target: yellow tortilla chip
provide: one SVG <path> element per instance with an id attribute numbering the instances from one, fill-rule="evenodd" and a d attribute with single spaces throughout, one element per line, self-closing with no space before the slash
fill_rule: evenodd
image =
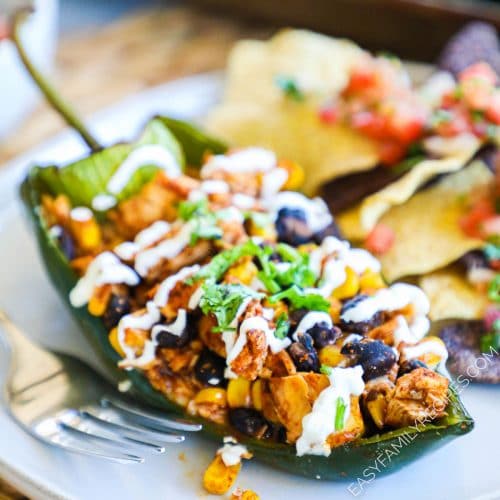
<path id="1" fill-rule="evenodd" d="M 459 226 L 459 221 L 466 211 L 465 199 L 470 192 L 490 182 L 494 177 L 484 163 L 477 161 L 464 169 L 446 177 L 434 186 L 418 193 L 404 204 L 393 208 L 381 218 L 381 223 L 391 228 L 395 234 L 395 242 L 388 252 L 380 256 L 384 274 L 390 282 L 404 276 L 425 274 L 444 267 L 456 260 L 470 250 L 481 247 L 485 242 L 466 236 Z"/>
<path id="2" fill-rule="evenodd" d="M 438 175 L 458 171 L 470 160 L 480 146 L 479 139 L 476 144 L 471 144 L 470 148 L 446 158 L 425 160 L 416 165 L 406 174 L 394 182 L 366 198 L 355 208 L 340 216 L 341 224 L 345 231 L 345 235 L 350 239 L 361 239 L 367 236 L 384 214 L 393 207 L 403 204 L 422 186 Z"/>
<path id="3" fill-rule="evenodd" d="M 481 293 L 468 283 L 463 274 L 458 270 L 451 267 L 420 277 L 418 284 L 429 297 L 431 304 L 431 308 L 429 316 L 432 321 L 454 318 L 469 319 L 481 319 L 488 304 L 488 300 L 485 294 Z"/>
<path id="4" fill-rule="evenodd" d="M 303 190 L 312 195 L 323 182 L 344 174 L 373 168 L 378 162 L 376 143 L 344 125 L 322 125 L 317 114 L 318 106 L 345 86 L 351 67 L 364 52 L 352 43 L 301 30 L 284 30 L 267 42 L 243 41 L 237 44 L 230 55 L 224 101 L 207 119 L 206 125 L 209 130 L 235 146 L 258 145 L 272 149 L 280 156 L 300 163 L 306 171 L 306 181 Z M 281 75 L 293 78 L 307 97 L 305 101 L 297 102 L 285 96 L 275 83 L 276 77 Z"/>

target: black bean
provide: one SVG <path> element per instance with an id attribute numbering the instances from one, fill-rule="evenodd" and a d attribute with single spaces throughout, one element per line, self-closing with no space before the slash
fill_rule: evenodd
<path id="1" fill-rule="evenodd" d="M 76 255 L 75 250 L 75 244 L 73 238 L 69 232 L 65 228 L 61 228 L 61 231 L 58 237 L 58 242 L 61 250 L 68 260 L 74 259 Z"/>
<path id="2" fill-rule="evenodd" d="M 298 371 L 309 372 L 318 372 L 320 367 L 318 356 L 313 344 L 313 339 L 308 333 L 302 333 L 298 335 L 298 341 L 292 343 L 288 349 L 288 351 Z"/>
<path id="3" fill-rule="evenodd" d="M 354 364 L 360 364 L 364 370 L 363 379 L 367 381 L 386 374 L 389 372 L 396 362 L 396 355 L 392 348 L 380 341 L 376 340 L 364 339 L 363 341 L 357 342 L 350 342 L 343 346 L 341 350 L 341 354 L 350 356 Z"/>
<path id="4" fill-rule="evenodd" d="M 265 439 L 270 439 L 276 442 L 283 443 L 287 443 L 287 433 L 286 429 L 283 425 L 270 422 L 267 422 L 268 427 L 262 437 Z"/>
<path id="5" fill-rule="evenodd" d="M 319 231 L 314 234 L 314 240 L 317 244 L 321 244 L 326 237 L 331 236 L 342 239 L 342 236 L 339 228 L 335 221 L 333 221 L 323 229 Z"/>
<path id="6" fill-rule="evenodd" d="M 230 423 L 236 430 L 246 435 L 260 438 L 264 436 L 268 430 L 269 426 L 267 421 L 259 411 L 252 409 L 251 408 L 239 408 L 230 409 L 228 414 Z"/>
<path id="7" fill-rule="evenodd" d="M 321 322 L 316 324 L 305 333 L 309 334 L 312 338 L 314 343 L 315 348 L 320 349 L 328 345 L 334 344 L 336 340 L 340 337 L 341 331 L 338 327 L 334 326 L 330 327 L 326 322 Z"/>
<path id="8" fill-rule="evenodd" d="M 192 316 L 188 314 L 186 321 L 186 326 L 181 334 L 182 335 L 175 335 L 165 330 L 160 332 L 157 336 L 157 340 L 159 347 L 174 348 L 180 348 L 186 345 L 196 336 L 197 330 L 196 322 Z M 162 324 L 168 327 L 168 323 L 159 323 L 160 325 Z"/>
<path id="9" fill-rule="evenodd" d="M 489 264 L 488 260 L 486 256 L 482 250 L 474 250 L 466 253 L 457 261 L 463 267 L 465 271 L 469 271 L 473 269 L 482 268 L 488 268 Z"/>
<path id="10" fill-rule="evenodd" d="M 292 246 L 298 246 L 312 241 L 314 236 L 312 231 L 308 226 L 304 210 L 285 207 L 279 210 L 275 224 L 278 237 L 278 241 L 286 243 Z"/>
<path id="11" fill-rule="evenodd" d="M 350 309 L 369 297 L 367 295 L 361 294 L 345 302 L 342 307 L 341 312 L 340 329 L 345 332 L 365 334 L 374 328 L 381 325 L 384 320 L 384 316 L 382 312 L 378 312 L 368 320 L 360 322 L 346 321 L 342 319 L 342 315 Z"/>
<path id="12" fill-rule="evenodd" d="M 194 370 L 196 378 L 202 383 L 207 385 L 220 387 L 228 384 L 224 377 L 224 373 L 226 364 L 226 360 L 208 349 L 204 349 L 201 353 L 195 365 Z"/>
<path id="13" fill-rule="evenodd" d="M 412 371 L 418 368 L 423 368 L 421 367 L 427 368 L 427 365 L 423 362 L 417 359 L 411 359 L 404 362 L 400 365 L 398 373 L 398 377 L 411 372 Z"/>
<path id="14" fill-rule="evenodd" d="M 107 306 L 106 310 L 102 317 L 103 322 L 106 328 L 110 330 L 116 326 L 122 317 L 129 313 L 131 309 L 129 297 L 125 295 L 112 294 Z"/>

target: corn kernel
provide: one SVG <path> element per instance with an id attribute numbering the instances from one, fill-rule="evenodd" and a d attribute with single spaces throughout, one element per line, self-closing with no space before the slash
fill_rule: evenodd
<path id="1" fill-rule="evenodd" d="M 334 323 L 338 323 L 340 319 L 340 315 L 342 307 L 342 305 L 341 301 L 336 298 L 332 296 L 331 295 L 328 299 L 328 300 L 330 304 L 329 311 L 329 313 Z"/>
<path id="2" fill-rule="evenodd" d="M 255 409 L 261 411 L 263 406 L 262 399 L 262 381 L 263 380 L 259 379 L 255 381 L 254 381 L 251 388 L 251 394 L 252 404 Z"/>
<path id="3" fill-rule="evenodd" d="M 280 160 L 279 165 L 280 168 L 284 168 L 288 172 L 288 176 L 287 180 L 282 189 L 285 190 L 297 190 L 301 187 L 305 180 L 305 173 L 303 167 L 299 164 L 295 162 L 287 160 Z"/>
<path id="4" fill-rule="evenodd" d="M 77 242 L 79 247 L 86 251 L 90 251 L 99 247 L 102 241 L 101 230 L 94 217 L 87 220 L 79 220 L 71 219 L 71 232 Z"/>
<path id="5" fill-rule="evenodd" d="M 319 359 L 320 363 L 329 366 L 338 366 L 344 357 L 341 353 L 341 346 L 333 345 L 328 345 L 324 347 L 319 351 Z"/>
<path id="6" fill-rule="evenodd" d="M 384 423 L 387 403 L 383 394 L 378 394 L 375 399 L 366 402 L 366 406 L 369 413 L 375 424 L 378 428 L 384 428 Z"/>
<path id="7" fill-rule="evenodd" d="M 125 353 L 122 348 L 122 347 L 119 342 L 118 337 L 118 330 L 115 326 L 110 332 L 108 338 L 111 345 L 116 352 L 123 358 L 125 357 Z"/>
<path id="8" fill-rule="evenodd" d="M 102 316 L 106 310 L 109 300 L 111 296 L 111 285 L 105 285 L 95 289 L 93 294 L 88 304 L 88 310 L 91 315 L 96 316 Z"/>
<path id="9" fill-rule="evenodd" d="M 194 399 L 195 403 L 199 404 L 208 403 L 215 404 L 219 406 L 226 406 L 227 402 L 227 394 L 225 389 L 219 388 L 205 388 L 197 393 Z"/>
<path id="10" fill-rule="evenodd" d="M 238 283 L 249 285 L 253 280 L 257 276 L 258 270 L 254 263 L 250 260 L 247 260 L 230 268 L 226 274 L 225 279 L 230 282 L 234 279 Z"/>
<path id="11" fill-rule="evenodd" d="M 361 292 L 365 293 L 377 290 L 386 287 L 386 285 L 380 273 L 375 272 L 370 270 L 368 270 L 363 273 L 359 279 L 359 284 Z"/>
<path id="12" fill-rule="evenodd" d="M 223 461 L 220 455 L 216 455 L 214 459 L 210 464 L 206 470 L 203 477 L 203 485 L 207 492 L 217 495 L 221 495 L 227 492 L 231 487 L 236 479 L 241 467 L 241 463 L 238 463 L 232 466 L 226 466 Z"/>
<path id="13" fill-rule="evenodd" d="M 333 292 L 333 297 L 340 299 L 344 299 L 352 297 L 358 292 L 359 288 L 359 278 L 356 272 L 350 267 L 345 267 L 346 278 L 343 284 L 336 288 Z"/>
<path id="14" fill-rule="evenodd" d="M 227 389 L 227 396 L 228 404 L 231 408 L 240 407 L 247 407 L 251 406 L 251 398 L 250 387 L 251 383 L 250 381 L 240 377 L 241 378 L 232 379 L 229 381 Z"/>
<path id="15" fill-rule="evenodd" d="M 258 494 L 251 490 L 242 490 L 238 487 L 232 494 L 230 500 L 260 500 L 260 498 Z"/>

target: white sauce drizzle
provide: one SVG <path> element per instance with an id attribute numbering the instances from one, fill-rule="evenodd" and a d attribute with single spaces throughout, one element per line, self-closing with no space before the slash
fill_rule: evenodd
<path id="1" fill-rule="evenodd" d="M 181 168 L 177 161 L 171 152 L 163 146 L 158 144 L 148 144 L 140 147 L 131 152 L 125 160 L 119 167 L 108 182 L 107 187 L 109 193 L 117 195 L 125 188 L 133 174 L 141 167 L 147 165 L 154 165 L 163 169 L 168 177 L 178 177 L 181 173 Z"/>
<path id="2" fill-rule="evenodd" d="M 164 307 L 168 303 L 169 295 L 172 290 L 179 281 L 182 281 L 191 276 L 200 269 L 200 265 L 196 264 L 195 265 L 182 268 L 181 270 L 174 274 L 166 278 L 160 285 L 155 295 L 153 300 L 156 306 L 160 308 Z"/>
<path id="3" fill-rule="evenodd" d="M 288 170 L 281 168 L 276 168 L 264 174 L 262 178 L 262 182 L 260 195 L 262 199 L 267 199 L 277 194 L 280 190 L 285 184 L 288 178 Z"/>
<path id="4" fill-rule="evenodd" d="M 85 222 L 90 220 L 93 218 L 93 214 L 91 210 L 87 207 L 81 206 L 73 208 L 70 212 L 70 218 L 73 220 L 80 222 Z"/>
<path id="5" fill-rule="evenodd" d="M 314 232 L 320 231 L 329 225 L 334 220 L 326 204 L 322 199 L 318 197 L 311 199 L 300 193 L 291 191 L 283 191 L 265 200 L 266 207 L 273 215 L 276 219 L 279 210 L 286 207 L 302 209 L 304 211 L 308 227 Z"/>
<path id="6" fill-rule="evenodd" d="M 93 259 L 88 267 L 85 274 L 80 278 L 75 286 L 71 291 L 69 295 L 70 302 L 73 307 L 81 307 L 89 302 L 91 298 L 95 288 L 107 284 L 114 284 L 123 283 L 133 287 L 138 284 L 140 280 L 136 273 L 129 267 L 124 264 L 111 252 L 103 252 Z"/>
<path id="7" fill-rule="evenodd" d="M 191 296 L 188 303 L 188 309 L 193 310 L 197 308 L 204 294 L 204 290 L 202 286 L 199 286 Z"/>
<path id="8" fill-rule="evenodd" d="M 112 195 L 103 193 L 97 195 L 93 198 L 91 203 L 94 210 L 101 211 L 105 211 L 111 208 L 116 205 L 117 199 Z"/>
<path id="9" fill-rule="evenodd" d="M 426 354 L 433 354 L 440 357 L 440 363 L 444 363 L 448 357 L 448 352 L 444 344 L 438 340 L 432 339 L 426 339 L 416 345 L 403 348 L 402 352 L 407 359 L 411 359 L 418 358 Z"/>
<path id="10" fill-rule="evenodd" d="M 315 401 L 311 412 L 303 417 L 302 422 L 303 433 L 296 443 L 297 456 L 302 456 L 306 454 L 329 456 L 332 450 L 327 442 L 328 436 L 335 432 L 335 424 L 338 398 L 342 399 L 346 407 L 344 415 L 344 427 L 350 415 L 350 396 L 360 396 L 364 390 L 363 371 L 360 365 L 350 368 L 333 368 L 329 377 L 330 385 L 323 390 Z"/>
<path id="11" fill-rule="evenodd" d="M 206 178 L 221 170 L 233 174 L 264 172 L 272 169 L 276 166 L 277 160 L 276 155 L 271 151 L 263 148 L 255 147 L 251 147 L 242 149 L 226 155 L 213 155 L 201 170 L 201 177 Z"/>
<path id="12" fill-rule="evenodd" d="M 342 345 L 343 346 L 349 343 L 362 341 L 361 340 L 363 339 L 363 336 L 358 334 L 353 333 L 351 334 L 350 334 L 343 340 Z"/>
<path id="13" fill-rule="evenodd" d="M 244 210 L 249 210 L 254 207 L 256 203 L 256 199 L 251 196 L 240 193 L 235 193 L 232 197 L 232 202 L 235 207 Z"/>
<path id="14" fill-rule="evenodd" d="M 317 324 L 322 323 L 326 323 L 330 329 L 333 325 L 331 317 L 328 313 L 324 312 L 316 311 L 311 311 L 306 314 L 299 323 L 292 337 L 296 341 L 298 341 L 298 334 L 306 332 L 312 328 Z"/>
<path id="15" fill-rule="evenodd" d="M 114 253 L 124 260 L 132 260 L 136 253 L 146 248 L 159 240 L 169 232 L 171 228 L 170 224 L 165 221 L 157 221 L 138 233 L 133 242 L 123 242 L 114 248 Z"/>
<path id="16" fill-rule="evenodd" d="M 153 326 L 151 334 L 153 343 L 156 345 L 158 344 L 158 335 L 163 332 L 166 332 L 176 336 L 180 337 L 184 331 L 186 327 L 187 321 L 187 314 L 186 310 L 181 308 L 177 313 L 178 314 L 174 322 L 166 325 L 157 325 Z"/>
<path id="17" fill-rule="evenodd" d="M 244 445 L 238 444 L 234 438 L 230 437 L 224 437 L 224 444 L 217 452 L 218 455 L 220 455 L 222 460 L 227 467 L 233 466 L 241 462 L 241 458 L 250 455 L 248 449 Z"/>
<path id="18" fill-rule="evenodd" d="M 397 326 L 393 333 L 394 339 L 394 344 L 396 347 L 399 343 L 403 342 L 413 344 L 418 341 L 417 340 L 410 330 L 410 329 L 406 320 L 404 316 L 398 315 L 396 318 Z"/>
<path id="19" fill-rule="evenodd" d="M 63 231 L 62 227 L 58 225 L 53 225 L 49 230 L 49 235 L 53 238 L 58 238 L 62 235 Z"/>
<path id="20" fill-rule="evenodd" d="M 358 322 L 367 321 L 373 317 L 378 311 L 393 311 L 401 309 L 410 304 L 413 305 L 415 316 L 408 328 L 416 340 L 420 340 L 428 331 L 430 326 L 430 322 L 426 316 L 430 308 L 429 300 L 423 291 L 419 288 L 415 286 L 403 283 L 397 283 L 386 289 L 381 289 L 373 295 L 361 301 L 343 313 L 341 317 L 344 321 Z"/>

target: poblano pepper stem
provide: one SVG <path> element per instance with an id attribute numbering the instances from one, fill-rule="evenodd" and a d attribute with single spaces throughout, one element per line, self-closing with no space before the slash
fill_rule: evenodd
<path id="1" fill-rule="evenodd" d="M 41 74 L 33 64 L 26 52 L 20 36 L 21 27 L 26 17 L 32 12 L 32 8 L 24 8 L 17 11 L 12 18 L 12 25 L 10 37 L 17 50 L 20 58 L 24 66 L 43 94 L 52 107 L 61 115 L 68 125 L 78 132 L 78 133 L 93 152 L 98 151 L 103 148 L 86 127 L 72 108 L 58 93 L 45 76 Z"/>

